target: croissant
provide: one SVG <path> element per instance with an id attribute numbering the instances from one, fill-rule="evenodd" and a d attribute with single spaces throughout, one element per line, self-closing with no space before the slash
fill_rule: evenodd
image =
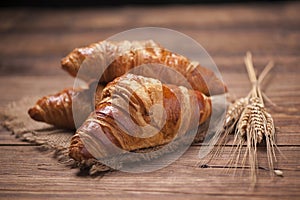
<path id="1" fill-rule="evenodd" d="M 158 64 L 163 65 L 175 70 L 184 76 L 191 86 L 192 88 L 201 92 L 208 96 L 217 94 L 221 94 L 227 91 L 226 87 L 220 79 L 210 70 L 201 66 L 198 62 L 192 62 L 183 56 L 172 52 L 162 47 L 158 44 L 151 40 L 146 41 L 125 41 L 117 42 L 103 41 L 89 45 L 88 47 L 78 48 L 75 49 L 61 61 L 62 68 L 74 77 L 77 76 L 82 79 L 88 81 L 92 79 L 99 79 L 99 74 L 103 74 L 99 82 L 107 83 L 124 74 L 135 67 L 145 64 Z M 182 85 L 181 83 L 177 83 L 173 75 L 167 75 L 163 77 L 167 83 L 178 85 Z M 84 72 L 78 74 L 79 69 L 84 62 Z"/>
<path id="2" fill-rule="evenodd" d="M 133 151 L 167 144 L 175 138 L 184 136 L 190 130 L 196 129 L 199 125 L 204 123 L 210 116 L 212 111 L 210 98 L 198 91 L 190 90 L 181 86 L 162 84 L 159 80 L 131 74 L 127 74 L 114 80 L 105 87 L 102 93 L 102 100 L 96 105 L 96 109 L 87 119 L 72 138 L 69 150 L 69 155 L 74 159 L 81 162 L 90 158 L 105 158 L 114 155 L 116 147 L 125 151 Z"/>
<path id="3" fill-rule="evenodd" d="M 31 118 L 37 121 L 45 122 L 60 128 L 71 129 L 76 129 L 75 124 L 73 116 L 72 106 L 73 102 L 77 104 L 75 106 L 77 114 L 77 121 L 80 125 L 87 118 L 90 113 L 94 110 L 93 106 L 93 102 L 97 102 L 99 101 L 103 87 L 102 85 L 97 86 L 95 96 L 91 93 L 95 92 L 94 88 L 90 85 L 89 89 L 72 89 L 74 88 L 65 89 L 53 95 L 45 96 L 38 100 L 34 106 L 28 110 L 28 113 Z M 93 95 L 96 100 L 93 101 Z"/>

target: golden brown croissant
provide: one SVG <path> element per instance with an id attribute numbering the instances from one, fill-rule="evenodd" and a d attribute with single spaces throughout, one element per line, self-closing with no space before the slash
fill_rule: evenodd
<path id="1" fill-rule="evenodd" d="M 205 122 L 209 117 L 211 113 L 211 100 L 202 93 L 194 90 L 189 90 L 184 87 L 172 85 L 162 84 L 159 80 L 130 74 L 127 74 L 116 79 L 105 87 L 102 94 L 102 101 L 96 105 L 96 109 L 76 132 L 72 139 L 68 155 L 78 161 L 82 161 L 93 157 L 100 158 L 105 158 L 111 156 L 116 147 L 126 151 L 133 151 L 167 144 L 175 138 L 183 136 L 190 130 L 196 129 L 199 125 Z"/>
<path id="2" fill-rule="evenodd" d="M 128 42 L 130 41 L 115 42 L 103 41 L 92 44 L 88 47 L 78 48 L 72 51 L 69 55 L 62 59 L 61 63 L 63 69 L 73 76 L 76 76 L 82 64 L 84 63 L 84 73 L 79 73 L 79 78 L 88 81 L 92 79 L 98 80 L 101 73 L 102 75 L 100 82 L 107 83 L 124 74 L 135 67 L 145 64 L 160 64 L 171 68 L 183 75 L 192 87 L 192 88 L 201 92 L 208 96 L 217 94 L 221 94 L 227 91 L 226 87 L 220 79 L 210 70 L 201 66 L 198 62 L 192 62 L 185 57 L 175 53 L 173 53 L 151 40 L 147 41 L 136 41 Z M 165 76 L 166 83 L 178 85 L 182 85 L 181 83 L 177 84 L 172 75 L 168 76 Z"/>
<path id="3" fill-rule="evenodd" d="M 94 97 L 96 102 L 98 102 L 102 92 L 103 86 L 99 85 L 96 91 L 95 98 L 93 94 L 95 91 L 90 84 L 90 89 L 77 89 L 75 90 L 71 88 L 62 90 L 56 94 L 52 95 L 45 96 L 40 99 L 36 102 L 36 105 L 28 110 L 28 113 L 32 119 L 50 124 L 60 128 L 72 129 L 76 128 L 74 123 L 72 107 L 73 102 L 77 104 L 75 106 L 76 108 L 77 116 L 78 116 L 76 120 L 80 125 L 94 109 L 94 102 L 92 98 Z"/>

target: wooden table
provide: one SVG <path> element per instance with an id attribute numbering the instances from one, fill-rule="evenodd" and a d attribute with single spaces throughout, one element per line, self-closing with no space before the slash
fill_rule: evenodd
<path id="1" fill-rule="evenodd" d="M 273 102 L 284 108 L 300 109 L 300 58 L 300 32 L 299 1 L 290 3 L 250 5 L 226 5 L 143 7 L 94 8 L 82 9 L 31 9 L 27 8 L 9 9 L 1 9 L 0 14 L 0 95 L 0 107 L 25 96 L 42 95 L 57 91 L 66 86 L 71 86 L 73 79 L 59 68 L 61 58 L 74 48 L 104 39 L 121 31 L 136 27 L 151 26 L 160 26 L 174 29 L 189 35 L 205 47 L 218 66 L 231 93 L 239 97 L 248 94 L 250 86 L 242 58 L 248 50 L 253 52 L 255 64 L 260 72 L 269 59 L 273 59 L 276 65 L 268 82 L 263 89 Z M 112 172 L 100 177 L 94 177 L 78 175 L 78 169 L 70 169 L 59 163 L 52 157 L 36 150 L 37 146 L 16 140 L 4 127 L 0 131 L 0 199 L 75 199 L 233 199 L 300 199 L 300 133 L 299 129 L 300 113 L 292 115 L 271 110 L 276 124 L 279 147 L 287 159 L 279 158 L 278 167 L 284 171 L 284 177 L 275 177 L 271 179 L 268 172 L 261 170 L 256 188 L 248 191 L 249 183 L 247 168 L 244 175 L 234 178 L 224 172 L 222 159 L 216 161 L 214 166 L 207 168 L 200 168 L 197 164 L 198 160 L 197 156 L 200 146 L 192 146 L 179 160 L 167 167 L 150 173 L 136 174 L 121 172 Z"/>

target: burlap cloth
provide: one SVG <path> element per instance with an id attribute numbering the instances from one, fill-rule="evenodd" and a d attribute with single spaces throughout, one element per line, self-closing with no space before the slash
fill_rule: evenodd
<path id="1" fill-rule="evenodd" d="M 0 117 L 2 127 L 3 126 L 9 130 L 15 135 L 17 139 L 36 144 L 38 145 L 38 150 L 51 151 L 54 153 L 54 157 L 60 162 L 65 163 L 67 166 L 78 167 L 82 170 L 88 170 L 88 174 L 93 175 L 112 170 L 113 169 L 94 159 L 87 160 L 81 163 L 76 162 L 68 156 L 68 149 L 71 139 L 74 134 L 73 131 L 58 129 L 50 125 L 32 120 L 27 113 L 28 108 L 32 107 L 40 97 L 25 97 L 19 101 L 11 103 L 5 107 L 1 108 Z M 133 163 L 143 160 L 149 161 L 155 157 L 159 158 L 163 154 L 171 153 L 178 150 L 181 145 L 185 146 L 185 141 L 192 141 L 188 139 L 187 140 L 179 140 L 173 143 L 173 145 L 165 149 L 163 153 L 162 152 L 154 153 L 151 158 L 143 156 L 143 154 L 135 160 L 132 160 Z M 205 135 L 206 126 L 202 126 L 197 135 L 195 141 L 202 141 Z M 147 152 L 153 152 L 161 147 L 157 147 L 154 148 L 137 151 L 140 153 Z M 121 164 L 124 160 L 132 159 L 125 154 L 118 158 Z M 116 165 L 114 169 L 119 168 Z"/>
<path id="2" fill-rule="evenodd" d="M 37 122 L 31 119 L 27 113 L 27 110 L 35 104 L 35 102 L 41 97 L 25 97 L 19 101 L 11 103 L 4 107 L 0 109 L 0 115 L 1 125 L 12 132 L 16 136 L 16 140 L 17 139 L 38 145 L 37 151 L 49 151 L 54 153 L 54 157 L 60 162 L 65 164 L 69 167 L 79 167 L 82 169 L 86 168 L 89 170 L 89 174 L 95 174 L 99 172 L 108 171 L 112 169 L 95 161 L 90 160 L 89 162 L 84 164 L 76 162 L 68 156 L 68 148 L 70 144 L 71 139 L 74 134 L 74 131 L 59 129 L 45 123 Z"/>

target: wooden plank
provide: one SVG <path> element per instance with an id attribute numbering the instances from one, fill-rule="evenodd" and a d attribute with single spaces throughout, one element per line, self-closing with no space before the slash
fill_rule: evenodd
<path id="1" fill-rule="evenodd" d="M 28 11 L 23 10 L 21 9 L 15 10 L 12 12 L 11 10 L 1 9 L 0 16 L 1 23 L 0 26 L 0 32 L 3 32 L 8 31 L 16 27 L 15 25 L 17 24 L 19 20 L 20 20 L 27 15 L 28 15 Z"/>
<path id="2" fill-rule="evenodd" d="M 64 76 L 10 76 L 12 77 L 7 76 L 1 77 L 0 81 L 0 85 L 4 86 L 6 87 L 0 87 L 0 91 L 6 94 L 0 98 L 0 103 L 1 107 L 11 102 L 20 100 L 24 97 L 41 96 L 41 97 L 45 95 L 56 93 L 66 88 L 72 88 L 74 80 L 71 76 L 66 75 Z"/>
<path id="3" fill-rule="evenodd" d="M 14 24 L 8 29 L 6 24 L 0 25 L 0 29 L 4 32 L 8 30 L 11 31 L 33 32 L 55 32 L 60 31 L 67 32 L 77 30 L 87 30 L 92 31 L 95 29 L 102 30 L 120 27 L 124 27 L 128 21 L 127 14 L 128 16 L 129 12 L 121 8 L 109 9 L 106 8 L 102 9 L 70 9 L 56 10 L 50 9 L 21 8 L 17 9 L 7 9 L 0 15 L 0 19 L 9 19 L 15 14 L 22 14 L 22 18 L 18 18 L 14 20 Z"/>
<path id="4" fill-rule="evenodd" d="M 2 58 L 1 57 L 0 64 L 0 75 L 4 75 L 8 76 L 22 74 L 23 76 L 26 75 L 46 75 L 51 76 L 55 75 L 62 76 L 66 76 L 66 72 L 62 70 L 61 69 L 60 61 L 62 57 L 63 56 L 53 56 L 39 57 L 27 56 L 23 57 L 17 56 L 12 56 L 14 57 Z"/>
<path id="5" fill-rule="evenodd" d="M 299 24 L 299 19 L 297 19 L 297 13 L 296 11 L 299 4 L 295 3 L 296 4 L 280 4 L 271 6 L 257 5 L 242 6 L 233 4 L 228 5 L 210 6 L 199 6 L 183 7 L 179 9 L 175 7 L 168 8 L 168 12 L 163 12 L 164 8 L 160 8 L 151 10 L 151 13 L 147 13 L 147 9 L 142 10 L 145 16 L 138 18 L 137 23 L 140 25 L 146 24 L 157 25 L 180 28 L 180 26 L 192 27 L 196 29 L 210 29 L 210 28 L 219 30 L 226 29 L 238 29 L 242 28 L 243 30 L 250 29 L 269 29 L 287 26 L 288 28 L 295 27 Z M 285 20 L 288 20 L 287 24 L 283 25 Z M 180 18 L 176 17 L 180 14 Z"/>
<path id="6" fill-rule="evenodd" d="M 298 55 L 299 53 L 300 46 L 298 42 L 300 39 L 300 35 L 297 31 L 291 32 L 287 32 L 283 29 L 279 29 L 275 31 L 245 30 L 238 31 L 232 30 L 225 30 L 221 32 L 213 30 L 203 30 L 197 31 L 186 29 L 180 31 L 192 38 L 202 45 L 210 54 L 227 56 L 234 55 L 244 55 L 245 52 L 249 50 L 258 54 L 262 53 L 272 55 Z M 88 44 L 105 39 L 121 31 L 114 29 L 109 31 L 90 32 L 90 31 L 78 33 L 74 32 L 57 34 L 58 33 L 29 33 L 29 34 L 17 32 L 2 35 L 0 41 L 0 53 L 1 57 L 17 56 L 64 56 L 75 48 L 88 45 Z M 173 38 L 166 35 L 161 35 L 161 39 L 164 43 L 174 45 L 175 47 L 183 44 L 177 44 L 173 42 Z M 248 37 L 244 37 L 246 33 Z"/>
<path id="7" fill-rule="evenodd" d="M 56 55 L 50 56 L 34 56 L 30 55 L 26 56 L 20 56 L 14 55 L 10 57 L 1 58 L 0 63 L 0 75 L 4 75 L 8 76 L 15 75 L 39 75 L 39 76 L 47 74 L 48 75 L 55 75 L 62 76 L 66 75 L 65 71 L 61 70 L 60 61 L 63 56 Z M 258 72 L 261 72 L 269 60 L 273 60 L 275 62 L 275 66 L 271 73 L 272 74 L 280 74 L 284 73 L 287 74 L 294 73 L 294 74 L 299 72 L 299 60 L 297 55 L 281 55 L 277 56 L 271 52 L 267 52 L 266 54 L 262 53 L 253 52 L 254 62 L 256 68 Z M 221 73 L 227 74 L 230 76 L 231 73 L 237 73 L 244 74 L 245 79 L 247 79 L 246 74 L 246 68 L 244 67 L 243 58 L 246 52 L 241 52 L 241 55 L 228 56 L 211 54 L 211 58 L 215 63 Z M 198 57 L 195 55 L 190 55 L 196 58 Z M 204 62 L 202 65 L 206 66 Z M 44 69 L 47 68 L 47 71 Z"/>
<path id="8" fill-rule="evenodd" d="M 284 177 L 276 177 L 272 180 L 267 171 L 260 171 L 260 178 L 254 191 L 249 190 L 249 182 L 247 171 L 242 175 L 235 178 L 224 173 L 224 169 L 214 168 L 200 168 L 196 166 L 198 148 L 192 148 L 183 156 L 179 160 L 167 167 L 153 172 L 140 174 L 120 172 L 109 173 L 102 177 L 95 178 L 76 175 L 78 169 L 67 169 L 64 165 L 59 164 L 47 155 L 36 151 L 35 147 L 0 147 L 1 152 L 7 152 L 0 158 L 2 165 L 0 176 L 1 197 L 14 199 L 20 197 L 30 198 L 55 197 L 59 199 L 80 198 L 84 198 L 95 199 L 101 197 L 108 199 L 112 199 L 122 197 L 136 199 L 144 197 L 150 199 L 161 195 L 166 199 L 178 197 L 189 199 L 195 199 L 204 196 L 205 199 L 215 195 L 221 198 L 229 198 L 233 197 L 238 198 L 253 197 L 258 199 L 263 197 L 267 199 L 280 199 L 284 198 L 295 199 L 300 195 L 300 191 L 298 189 L 300 185 L 300 170 L 294 167 L 299 166 L 299 147 L 286 147 L 282 150 L 286 155 L 289 151 L 289 163 L 282 162 L 281 167 L 289 165 L 292 168 L 284 170 Z"/>
<path id="9" fill-rule="evenodd" d="M 39 75 L 39 76 L 47 74 L 48 75 L 55 75 L 62 76 L 66 75 L 65 71 L 61 70 L 60 64 L 60 60 L 65 55 L 41 56 L 37 56 L 31 55 L 23 56 L 13 55 L 10 57 L 2 57 L 0 60 L 0 75 L 4 75 L 8 76 L 15 75 Z M 294 73 L 294 74 L 299 72 L 299 60 L 298 55 L 281 55 L 277 56 L 271 52 L 259 53 L 253 51 L 254 62 L 255 66 L 258 72 L 261 72 L 269 60 L 273 60 L 275 62 L 275 66 L 271 73 L 272 74 L 280 74 L 284 73 L 287 74 Z M 225 73 L 224 75 L 232 73 L 238 73 L 247 75 L 246 69 L 244 66 L 243 58 L 246 52 L 240 52 L 240 55 L 227 56 L 215 54 L 210 54 L 212 59 L 216 64 L 221 73 Z M 189 57 L 191 56 L 197 60 L 197 55 L 191 54 Z M 202 65 L 206 66 L 204 62 Z M 246 79 L 248 78 L 243 75 Z M 47 68 L 47 71 L 44 70 Z M 201 58 L 199 61 L 201 62 Z"/>
<path id="10" fill-rule="evenodd" d="M 20 76 L 22 75 L 14 76 L 2 76 L 0 80 L 0 84 L 7 87 L 0 87 L 0 92 L 7 94 L 0 99 L 0 105 L 4 105 L 11 101 L 15 101 L 19 99 L 24 96 L 45 95 L 51 93 L 56 92 L 66 87 L 72 87 L 74 79 L 70 76 L 65 73 L 65 75 L 59 76 Z M 271 78 L 267 84 L 262 89 L 271 99 L 275 103 L 281 106 L 289 105 L 291 106 L 295 105 L 297 107 L 299 100 L 299 81 L 297 73 L 280 73 L 273 72 L 277 74 L 272 74 Z M 251 88 L 246 72 L 244 73 L 229 73 L 223 72 L 223 78 L 225 82 L 228 86 L 229 90 L 232 94 L 238 98 L 247 95 Z M 279 78 L 282 82 L 278 82 Z M 22 83 L 18 82 L 22 79 Z M 9 89 L 9 93 L 5 92 Z"/>
<path id="11" fill-rule="evenodd" d="M 30 32 L 43 31 L 62 31 L 66 32 L 70 31 L 87 30 L 100 30 L 120 27 L 124 28 L 128 27 L 153 26 L 161 26 L 173 28 L 178 28 L 187 27 L 197 29 L 226 29 L 230 28 L 249 29 L 276 29 L 279 27 L 290 29 L 298 29 L 299 20 L 297 9 L 300 3 L 294 2 L 280 3 L 276 4 L 271 7 L 267 5 L 249 5 L 246 7 L 238 4 L 211 6 L 199 6 L 195 5 L 191 6 L 179 6 L 143 7 L 123 7 L 113 8 L 73 9 L 56 10 L 42 9 L 17 9 L 5 11 L 0 15 L 0 19 L 4 19 L 17 18 L 17 20 L 9 20 L 13 22 L 0 25 L 0 30 L 7 30 L 8 26 L 7 24 L 11 24 L 9 30 Z M 21 18 L 10 14 L 13 12 L 23 15 Z M 178 18 L 179 13 L 181 17 Z"/>
<path id="12" fill-rule="evenodd" d="M 262 52 L 252 51 L 253 58 L 253 62 L 257 73 L 260 73 L 270 60 L 274 60 L 273 61 L 275 65 L 273 69 L 271 70 L 270 74 L 274 75 L 275 74 L 280 74 L 284 73 L 286 74 L 299 72 L 299 57 L 294 55 L 276 55 L 273 51 L 267 52 Z M 229 56 L 217 54 L 212 53 L 208 52 L 220 71 L 226 73 L 240 73 L 247 74 L 246 68 L 244 62 L 244 57 L 246 54 L 246 52 L 240 52 L 240 55 L 235 55 Z"/>

